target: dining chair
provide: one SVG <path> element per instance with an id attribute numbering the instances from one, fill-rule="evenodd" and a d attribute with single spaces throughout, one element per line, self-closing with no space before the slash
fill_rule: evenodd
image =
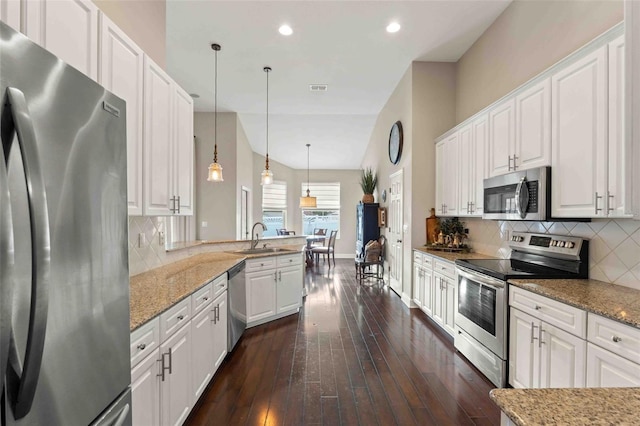
<path id="1" fill-rule="evenodd" d="M 380 253 L 375 256 L 367 256 L 366 252 L 364 257 L 357 257 L 355 260 L 356 278 L 361 285 L 366 278 L 374 278 L 379 282 L 381 281 L 384 286 L 384 267 L 386 243 L 386 237 L 382 234 L 378 239 Z M 375 272 L 371 269 L 375 266 Z"/>
<path id="2" fill-rule="evenodd" d="M 326 236 L 327 234 L 327 228 L 314 228 L 313 235 L 316 236 Z M 314 242 L 313 241 L 312 246 L 324 246 L 326 241 L 327 240 L 323 239 L 320 241 Z"/>
<path id="3" fill-rule="evenodd" d="M 325 258 L 329 261 L 329 268 L 331 265 L 331 260 L 329 257 L 330 255 L 333 259 L 333 263 L 335 267 L 335 242 L 338 231 L 333 229 L 330 233 L 329 241 L 327 246 L 320 247 L 320 246 L 312 248 L 312 252 L 316 258 L 316 265 L 319 261 L 319 256 L 323 254 L 323 262 Z"/>

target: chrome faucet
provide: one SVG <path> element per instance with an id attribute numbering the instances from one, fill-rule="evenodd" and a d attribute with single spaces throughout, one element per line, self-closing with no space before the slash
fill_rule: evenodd
<path id="1" fill-rule="evenodd" d="M 267 226 L 263 223 L 261 222 L 257 222 L 253 225 L 251 233 L 252 235 L 251 245 L 251 249 L 255 249 L 257 246 L 259 242 L 259 235 L 256 231 L 255 236 L 255 243 L 253 237 L 254 231 L 256 226 L 261 225 L 263 230 L 263 232 L 267 230 Z"/>

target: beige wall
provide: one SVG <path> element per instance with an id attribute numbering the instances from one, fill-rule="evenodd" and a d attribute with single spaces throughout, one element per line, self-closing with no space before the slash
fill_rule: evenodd
<path id="1" fill-rule="evenodd" d="M 218 162 L 222 165 L 224 181 L 220 183 L 207 182 L 208 166 L 213 159 L 214 143 L 214 114 L 196 112 L 194 116 L 194 130 L 196 138 L 195 154 L 196 212 L 196 240 L 232 240 L 236 238 L 236 204 L 238 189 L 237 180 L 237 153 L 236 149 L 237 113 L 218 113 Z M 202 228 L 202 221 L 208 222 L 208 227 Z"/>
<path id="2" fill-rule="evenodd" d="M 508 93 L 619 22 L 623 20 L 623 4 L 621 0 L 603 1 L 537 1 L 514 1 L 459 60 L 457 70 L 456 123 L 459 123 Z"/>
<path id="3" fill-rule="evenodd" d="M 246 187 L 251 191 L 250 194 L 248 210 L 249 214 L 248 221 L 250 227 L 253 222 L 252 208 L 253 196 L 253 169 L 254 165 L 253 158 L 253 152 L 243 127 L 240 120 L 238 118 L 236 130 L 236 165 L 237 175 L 236 192 L 237 196 L 236 209 L 236 228 L 237 230 L 236 239 L 244 239 L 244 233 L 241 227 L 241 195 L 242 187 Z"/>
<path id="4" fill-rule="evenodd" d="M 166 65 L 166 0 L 93 0 L 96 5 L 119 27 L 133 40 L 159 65 L 164 69 Z"/>

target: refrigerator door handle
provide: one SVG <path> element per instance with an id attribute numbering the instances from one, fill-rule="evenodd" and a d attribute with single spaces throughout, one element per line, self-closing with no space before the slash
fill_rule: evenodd
<path id="1" fill-rule="evenodd" d="M 19 359 L 18 352 L 13 337 L 10 345 L 9 364 L 7 375 L 6 392 L 13 410 L 14 418 L 17 420 L 27 415 L 31 409 L 37 386 L 42 362 L 48 315 L 51 250 L 47 197 L 37 147 L 35 130 L 23 92 L 13 87 L 6 87 L 5 107 L 1 119 L 2 144 L 7 160 L 16 132 L 24 168 L 30 219 L 32 268 L 30 313 L 26 349 L 23 361 Z"/>
<path id="2" fill-rule="evenodd" d="M 11 331 L 13 278 L 12 271 L 14 260 L 13 237 L 13 228 L 10 205 L 10 196 L 8 188 L 8 175 L 4 151 L 0 149 L 0 206 L 4 207 L 0 209 L 0 381 L 5 375 L 8 363 L 9 345 Z M 4 379 L 0 384 L 0 395 L 4 389 Z"/>

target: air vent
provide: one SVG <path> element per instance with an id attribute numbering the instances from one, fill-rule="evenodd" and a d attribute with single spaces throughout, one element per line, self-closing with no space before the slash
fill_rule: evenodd
<path id="1" fill-rule="evenodd" d="M 309 90 L 312 92 L 324 92 L 328 91 L 328 85 L 326 84 L 310 84 L 309 86 Z"/>

